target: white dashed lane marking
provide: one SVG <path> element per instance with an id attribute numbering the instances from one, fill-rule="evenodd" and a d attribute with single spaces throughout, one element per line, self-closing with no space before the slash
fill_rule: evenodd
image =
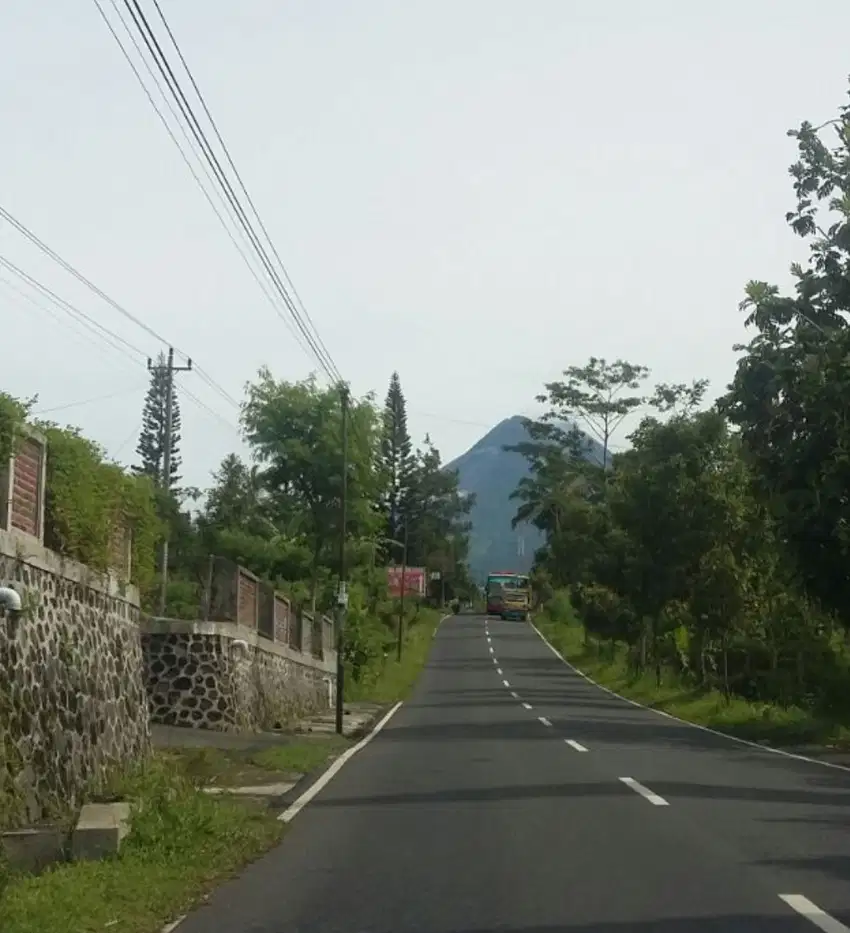
<path id="1" fill-rule="evenodd" d="M 507 679 L 503 679 L 503 683 L 506 687 L 510 688 L 510 684 Z"/>
<path id="2" fill-rule="evenodd" d="M 550 727 L 552 726 L 552 722 L 547 718 L 539 715 L 538 720 L 545 726 Z"/>
<path id="3" fill-rule="evenodd" d="M 631 777 L 621 777 L 619 780 L 638 794 L 646 799 L 655 806 L 669 806 L 668 802 L 663 798 L 650 790 Z"/>
<path id="4" fill-rule="evenodd" d="M 780 899 L 799 914 L 807 919 L 815 926 L 826 933 L 848 933 L 848 927 L 828 914 L 803 895 L 793 894 L 779 895 Z"/>
<path id="5" fill-rule="evenodd" d="M 530 710 L 533 708 L 532 705 L 526 702 L 523 702 L 522 705 L 525 709 Z"/>
<path id="6" fill-rule="evenodd" d="M 578 752 L 586 752 L 589 750 L 587 748 L 576 741 L 570 739 L 566 739 L 565 743 Z"/>
<path id="7" fill-rule="evenodd" d="M 511 696 L 515 699 L 519 700 L 519 696 L 515 691 L 511 691 Z"/>

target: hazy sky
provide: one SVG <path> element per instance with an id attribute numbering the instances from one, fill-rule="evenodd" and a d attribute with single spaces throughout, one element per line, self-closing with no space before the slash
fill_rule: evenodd
<path id="1" fill-rule="evenodd" d="M 734 373 L 732 345 L 744 336 L 738 302 L 749 277 L 788 283 L 788 262 L 805 255 L 783 222 L 793 198 L 787 168 L 795 154 L 786 130 L 802 121 L 831 119 L 845 99 L 850 15 L 849 0 L 812 0 L 807 13 L 793 0 L 586 0 L 360 0 L 162 0 L 163 8 L 290 274 L 338 367 L 359 394 L 374 388 L 382 398 L 392 369 L 400 371 L 415 437 L 429 432 L 448 460 L 503 417 L 529 411 L 543 382 L 592 355 L 642 362 L 663 382 L 708 377 L 718 393 Z M 121 304 L 194 358 L 235 397 L 263 363 L 284 379 L 299 379 L 315 368 L 271 309 L 207 204 L 90 0 L 6 1 L 0 14 L 0 203 Z M 78 329 L 67 316 L 38 309 L 0 282 L 4 346 L 2 388 L 19 396 L 39 395 L 39 411 L 118 393 L 52 413 L 57 420 L 71 420 L 122 460 L 133 456 L 147 376 L 142 366 Z M 191 373 L 178 379 L 221 417 L 220 421 L 184 397 L 184 476 L 199 485 L 226 452 L 238 445 L 236 410 Z M 155 355 L 158 343 L 92 295 L 0 221 L 0 253 L 142 351 Z"/>

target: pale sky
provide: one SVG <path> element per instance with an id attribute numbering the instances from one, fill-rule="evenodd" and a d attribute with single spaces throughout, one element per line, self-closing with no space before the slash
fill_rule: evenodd
<path id="1" fill-rule="evenodd" d="M 732 345 L 745 337 L 738 305 L 750 277 L 787 284 L 789 261 L 806 255 L 783 221 L 794 200 L 786 169 L 796 155 L 786 130 L 804 120 L 830 120 L 846 98 L 850 1 L 813 0 L 806 9 L 792 0 L 591 0 L 359 0 L 161 0 L 164 10 L 287 269 L 339 369 L 359 394 L 374 389 L 382 399 L 392 369 L 400 372 L 415 439 L 428 432 L 449 460 L 502 418 L 530 411 L 543 383 L 593 355 L 645 363 L 661 381 L 708 377 L 716 395 L 734 374 Z M 7 0 L 0 18 L 0 204 L 123 306 L 190 355 L 234 397 L 264 363 L 280 378 L 297 379 L 316 369 L 272 310 L 208 206 L 90 0 Z M 121 460 L 133 459 L 147 374 L 127 357 L 95 340 L 59 311 L 52 317 L 0 284 L 5 351 L 2 388 L 18 396 L 40 395 L 39 411 L 69 405 L 50 417 L 74 422 Z M 202 486 L 222 456 L 238 446 L 236 410 L 192 373 L 178 379 L 224 420 L 218 420 L 183 396 L 185 480 Z M 147 355 L 161 346 L 46 259 L 0 219 L 0 253 Z"/>

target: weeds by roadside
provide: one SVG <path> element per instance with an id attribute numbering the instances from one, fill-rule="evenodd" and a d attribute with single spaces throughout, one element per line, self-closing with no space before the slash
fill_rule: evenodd
<path id="1" fill-rule="evenodd" d="M 263 853 L 280 838 L 285 828 L 267 808 L 239 800 L 209 796 L 201 791 L 176 763 L 158 756 L 117 788 L 133 803 L 132 829 L 117 857 L 100 862 L 79 862 L 58 866 L 37 877 L 11 877 L 4 892 L 0 893 L 0 929 L 5 933 L 104 933 L 154 933 L 170 918 L 187 910 L 216 882 Z"/>
<path id="2" fill-rule="evenodd" d="M 229 749 L 210 747 L 188 747 L 163 749 L 160 756 L 171 762 L 187 777 L 195 783 L 223 787 L 254 786 L 294 778 L 312 771 L 329 762 L 352 743 L 349 739 L 332 734 L 298 735 L 261 749 Z"/>
<path id="3" fill-rule="evenodd" d="M 378 703 L 393 703 L 407 698 L 426 662 L 434 635 L 443 613 L 437 610 L 421 608 L 417 620 L 407 630 L 403 645 L 402 660 L 398 661 L 393 647 L 382 660 L 362 676 L 359 682 L 347 681 L 345 697 L 349 702 L 366 701 Z"/>
<path id="4" fill-rule="evenodd" d="M 828 720 L 798 706 L 783 707 L 761 702 L 751 702 L 738 697 L 727 697 L 717 690 L 701 689 L 665 672 L 659 687 L 652 671 L 637 677 L 629 671 L 624 649 L 619 645 L 612 654 L 610 644 L 600 645 L 588 637 L 565 596 L 559 594 L 535 620 L 537 627 L 568 661 L 594 680 L 621 695 L 688 721 L 715 729 L 740 738 L 777 746 L 795 746 L 814 745 L 832 749 L 850 749 L 850 728 L 845 724 Z"/>

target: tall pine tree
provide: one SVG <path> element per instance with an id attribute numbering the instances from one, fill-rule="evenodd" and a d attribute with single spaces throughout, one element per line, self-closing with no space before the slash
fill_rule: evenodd
<path id="1" fill-rule="evenodd" d="M 164 353 L 160 354 L 151 370 L 150 385 L 144 401 L 142 426 L 136 451 L 141 461 L 133 470 L 138 474 L 150 476 L 158 485 L 163 482 L 163 458 L 165 445 L 167 382 L 168 378 L 167 359 Z M 181 437 L 181 421 L 180 408 L 175 385 L 172 392 L 173 403 L 170 476 L 167 486 L 168 491 L 175 492 L 180 479 L 179 471 L 181 463 L 179 448 Z"/>
<path id="2" fill-rule="evenodd" d="M 386 493 L 383 505 L 386 522 L 386 537 L 396 541 L 401 540 L 415 468 L 415 460 L 407 425 L 406 404 L 398 373 L 394 372 L 391 378 L 382 415 L 381 464 L 386 484 Z"/>

